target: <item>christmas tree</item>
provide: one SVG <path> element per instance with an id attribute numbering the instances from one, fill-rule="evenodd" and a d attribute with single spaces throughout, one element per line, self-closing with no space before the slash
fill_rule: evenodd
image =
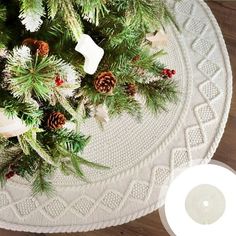
<path id="1" fill-rule="evenodd" d="M 166 53 L 161 49 L 153 50 L 150 44 L 152 38 L 158 38 L 158 34 L 165 34 L 164 25 L 171 23 L 178 27 L 164 0 L 9 0 L 0 2 L 0 108 L 0 132 L 1 136 L 0 143 L 1 152 L 0 167 L 0 179 L 3 184 L 16 174 L 30 181 L 34 193 L 51 193 L 53 188 L 50 178 L 58 167 L 66 175 L 72 174 L 87 182 L 86 173 L 83 173 L 81 166 L 85 165 L 94 168 L 107 169 L 101 164 L 93 163 L 82 157 L 82 153 L 91 138 L 80 132 L 80 126 L 86 119 L 95 118 L 101 126 L 111 118 L 126 112 L 138 120 L 142 120 L 142 106 L 140 98 L 145 101 L 145 107 L 155 115 L 165 109 L 168 103 L 177 101 L 178 93 L 176 81 L 172 78 L 177 71 L 166 68 L 158 59 Z"/>

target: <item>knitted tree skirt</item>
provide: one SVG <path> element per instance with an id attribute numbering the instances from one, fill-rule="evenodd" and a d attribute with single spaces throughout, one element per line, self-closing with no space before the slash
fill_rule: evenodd
<path id="1" fill-rule="evenodd" d="M 84 134 L 92 135 L 92 139 L 84 154 L 88 159 L 109 166 L 110 170 L 97 170 L 85 169 L 86 175 L 91 182 L 85 183 L 73 177 L 66 177 L 58 172 L 53 179 L 57 192 L 52 197 L 40 196 L 33 197 L 28 183 L 16 176 L 9 181 L 5 188 L 0 191 L 0 227 L 15 230 L 37 232 L 65 232 L 86 231 L 103 228 L 125 223 L 150 213 L 159 208 L 164 203 L 159 196 L 161 187 L 166 184 L 165 180 L 172 176 L 176 168 L 189 165 L 195 161 L 200 162 L 209 162 L 215 151 L 223 133 L 230 107 L 232 88 L 232 77 L 230 63 L 223 37 L 218 25 L 210 10 L 202 0 L 183 0 L 179 2 L 170 0 L 170 4 L 174 11 L 182 32 L 177 32 L 174 26 L 167 29 L 169 40 L 167 50 L 168 54 L 161 60 L 171 68 L 176 68 L 180 93 L 180 99 L 178 103 L 169 106 L 167 111 L 155 117 L 146 112 L 143 121 L 139 123 L 128 115 L 108 122 L 103 132 L 93 120 L 88 120 L 82 128 Z"/>

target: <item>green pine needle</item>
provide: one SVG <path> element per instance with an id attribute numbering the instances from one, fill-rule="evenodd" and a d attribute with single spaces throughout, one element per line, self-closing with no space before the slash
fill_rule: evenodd
<path id="1" fill-rule="evenodd" d="M 0 7 L 0 24 L 4 22 L 6 19 L 6 7 L 1 4 Z"/>
<path id="2" fill-rule="evenodd" d="M 10 89 L 15 97 L 20 98 L 23 100 L 27 100 L 34 95 L 40 100 L 46 101 L 51 99 L 51 94 L 53 94 L 55 85 L 54 79 L 57 72 L 60 71 L 61 66 L 64 65 L 63 61 L 53 56 L 47 56 L 42 58 L 37 56 L 29 59 L 25 62 L 19 62 L 19 59 L 11 55 L 8 62 L 10 72 L 12 76 L 9 80 L 10 84 Z"/>
<path id="3" fill-rule="evenodd" d="M 32 188 L 33 196 L 46 194 L 46 195 L 50 197 L 55 194 L 55 190 L 52 183 L 49 179 L 49 175 L 50 171 L 48 170 L 47 165 L 44 164 L 43 161 L 40 161 L 38 167 L 36 171 L 34 180 L 32 184 Z"/>
<path id="4" fill-rule="evenodd" d="M 78 161 L 83 165 L 85 165 L 92 168 L 99 169 L 103 170 L 110 169 L 110 167 L 107 167 L 107 166 L 92 162 L 85 159 L 81 157 L 77 156 Z"/>
<path id="5" fill-rule="evenodd" d="M 83 151 L 85 147 L 89 142 L 90 141 L 90 137 L 87 137 L 79 133 L 77 133 L 74 131 L 70 131 L 66 129 L 62 129 L 55 132 L 53 138 L 54 136 L 54 142 L 59 145 L 62 146 L 68 150 L 73 153 L 78 153 L 83 152 Z"/>
<path id="6" fill-rule="evenodd" d="M 20 149 L 19 145 L 8 146 L 2 145 L 6 147 L 2 147 L 0 150 L 1 159 L 0 160 L 0 181 L 2 186 L 6 183 L 6 179 L 5 175 L 8 173 L 9 169 L 10 166 L 16 163 L 19 158 L 21 158 L 22 154 L 22 150 Z M 1 143 L 4 144 L 4 143 L 5 142 Z"/>
<path id="7" fill-rule="evenodd" d="M 79 123 L 81 123 L 83 119 L 82 114 L 81 114 L 77 112 L 76 111 L 71 105 L 67 99 L 62 95 L 60 93 L 56 88 L 55 91 L 55 95 L 57 99 L 57 100 L 64 109 Z"/>
<path id="8" fill-rule="evenodd" d="M 54 19 L 58 11 L 59 8 L 60 10 L 59 1 L 57 0 L 47 0 L 48 9 L 49 15 L 51 18 L 52 19 Z"/>
<path id="9" fill-rule="evenodd" d="M 90 22 L 97 25 L 99 24 L 99 20 L 101 16 L 102 18 L 107 12 L 108 14 L 108 8 L 107 10 L 105 3 L 107 3 L 103 0 L 92 0 L 94 1 L 88 0 L 75 0 L 75 3 L 80 7 L 81 7 L 83 17 L 89 17 Z"/>
<path id="10" fill-rule="evenodd" d="M 159 79 L 161 80 L 154 81 L 147 84 L 144 84 L 138 83 L 138 93 L 142 95 L 146 101 L 146 105 L 149 110 L 156 115 L 161 110 L 166 110 L 166 107 L 169 102 L 177 102 L 178 98 L 178 91 L 176 82 L 173 80 L 163 79 Z"/>
<path id="11" fill-rule="evenodd" d="M 27 126 L 36 127 L 37 127 L 40 125 L 43 114 L 42 110 L 40 110 L 32 103 L 26 103 L 20 102 L 16 100 L 12 100 L 10 101 L 6 101 L 4 104 L 5 113 L 8 117 L 12 118 L 17 116 L 23 120 Z"/>
<path id="12" fill-rule="evenodd" d="M 42 145 L 36 138 L 36 134 L 31 130 L 26 133 L 22 135 L 22 137 L 30 146 L 45 162 L 53 166 L 57 166 L 57 165 L 54 160 L 54 159 Z"/>
<path id="13" fill-rule="evenodd" d="M 138 119 L 136 120 L 141 120 L 142 116 L 142 111 L 141 104 L 134 98 L 125 94 L 124 89 L 122 89 L 122 87 L 115 89 L 113 96 L 107 96 L 105 100 L 105 103 L 106 105 L 109 109 L 109 114 L 113 117 L 115 117 L 121 115 L 122 113 L 126 113 Z"/>
<path id="14" fill-rule="evenodd" d="M 76 176 L 77 176 L 83 180 L 83 181 L 88 182 L 86 178 L 84 173 L 83 172 L 81 168 L 81 164 L 78 160 L 77 156 L 75 155 L 70 155 L 71 159 L 71 162 L 76 174 Z"/>

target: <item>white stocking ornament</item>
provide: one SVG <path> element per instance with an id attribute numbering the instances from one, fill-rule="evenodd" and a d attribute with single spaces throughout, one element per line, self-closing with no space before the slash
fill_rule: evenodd
<path id="1" fill-rule="evenodd" d="M 88 74 L 92 75 L 93 74 L 97 71 L 98 66 L 104 54 L 104 50 L 96 44 L 90 36 L 86 34 L 82 34 L 82 35 L 79 39 L 77 44 L 75 48 L 76 51 L 82 54 L 85 58 L 84 71 Z"/>

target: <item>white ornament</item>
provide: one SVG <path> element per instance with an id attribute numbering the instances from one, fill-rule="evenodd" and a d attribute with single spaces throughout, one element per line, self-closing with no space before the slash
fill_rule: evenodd
<path id="1" fill-rule="evenodd" d="M 86 34 L 82 34 L 82 35 L 79 40 L 77 45 L 76 46 L 75 50 L 82 54 L 85 58 L 84 70 L 86 73 L 91 75 L 95 73 L 102 58 L 104 54 L 104 50 L 96 44 L 90 36 Z"/>
<path id="2" fill-rule="evenodd" d="M 99 105 L 95 108 L 95 114 L 94 116 L 97 121 L 101 123 L 105 123 L 109 121 L 110 120 L 107 107 L 105 105 L 101 104 Z"/>
<path id="3" fill-rule="evenodd" d="M 161 49 L 166 47 L 168 43 L 168 37 L 166 33 L 162 29 L 160 30 L 155 33 L 150 33 L 146 35 L 146 41 L 147 39 L 150 43 L 153 49 L 154 48 Z"/>
<path id="4" fill-rule="evenodd" d="M 2 108 L 0 108 L 0 133 L 3 137 L 8 138 L 18 136 L 28 131 L 29 129 L 22 121 L 20 118 L 16 117 L 12 118 L 8 118 L 4 113 L 4 109 Z"/>

